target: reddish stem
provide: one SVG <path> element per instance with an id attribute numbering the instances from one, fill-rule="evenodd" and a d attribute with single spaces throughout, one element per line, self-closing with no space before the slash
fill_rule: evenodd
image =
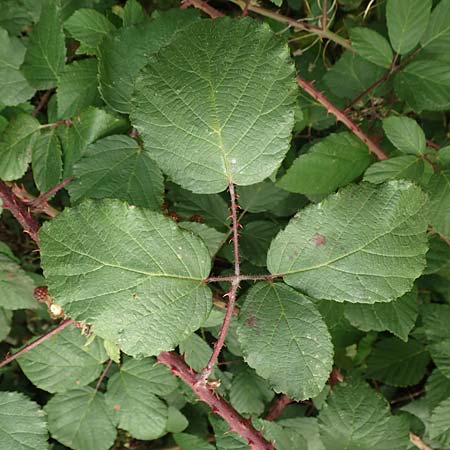
<path id="1" fill-rule="evenodd" d="M 183 0 L 182 3 L 181 8 L 186 8 L 190 6 L 192 6 L 203 11 L 213 19 L 224 16 L 224 14 L 211 6 L 206 3 L 208 2 L 201 0 Z"/>
<path id="2" fill-rule="evenodd" d="M 327 26 L 327 0 L 323 0 L 322 11 L 322 29 L 325 30 L 326 30 Z"/>
<path id="3" fill-rule="evenodd" d="M 75 323 L 73 320 L 66 320 L 61 322 L 57 327 L 42 336 L 14 354 L 6 358 L 0 364 L 0 369 L 24 354 L 28 352 L 61 331 L 68 326 Z"/>
<path id="4" fill-rule="evenodd" d="M 230 181 L 228 185 L 231 201 L 231 215 L 232 225 L 231 225 L 233 236 L 232 236 L 234 251 L 234 276 L 231 282 L 231 290 L 227 293 L 228 299 L 228 303 L 226 312 L 222 326 L 219 335 L 218 339 L 214 344 L 214 348 L 211 356 L 206 366 L 199 375 L 198 384 L 205 384 L 209 377 L 217 361 L 225 342 L 233 314 L 238 290 L 240 286 L 240 265 L 239 242 L 239 235 L 238 231 L 239 227 L 237 211 L 238 207 L 236 200 L 236 196 L 234 184 Z"/>
<path id="5" fill-rule="evenodd" d="M 168 366 L 172 373 L 180 378 L 193 389 L 194 392 L 199 396 L 200 400 L 208 404 L 213 412 L 222 417 L 229 425 L 231 430 L 243 437 L 248 443 L 252 450 L 275 450 L 275 447 L 263 437 L 262 433 L 254 428 L 250 420 L 246 419 L 242 416 L 228 403 L 220 396 L 212 390 L 205 384 L 198 383 L 198 377 L 196 373 L 189 368 L 177 354 L 170 352 L 163 352 L 157 357 L 157 361 Z"/>
<path id="6" fill-rule="evenodd" d="M 40 243 L 38 235 L 39 225 L 35 218 L 32 215 L 29 207 L 13 193 L 12 189 L 4 182 L 0 180 L 0 198 L 2 199 L 4 208 L 8 209 L 15 218 L 22 226 L 24 230 L 35 242 L 39 246 Z"/>
<path id="7" fill-rule="evenodd" d="M 240 275 L 239 277 L 240 281 L 270 281 L 274 279 L 279 278 L 284 276 L 284 274 L 264 274 L 262 275 Z M 211 277 L 204 279 L 204 283 L 221 282 L 226 281 L 232 283 L 236 278 L 235 274 L 230 276 L 221 276 Z"/>
<path id="8" fill-rule="evenodd" d="M 30 203 L 31 208 L 39 208 L 42 204 L 46 203 L 48 199 L 49 199 L 60 190 L 70 183 L 73 179 L 75 177 L 71 176 L 70 176 L 59 183 L 52 188 L 48 191 L 42 194 Z"/>
<path id="9" fill-rule="evenodd" d="M 37 116 L 37 115 L 45 106 L 48 102 L 55 89 L 50 89 L 45 92 L 41 97 L 37 105 L 32 113 L 32 116 Z"/>
<path id="10" fill-rule="evenodd" d="M 95 391 L 97 392 L 99 389 L 106 375 L 112 364 L 112 359 L 109 359 L 108 363 L 107 364 L 104 369 L 100 375 L 96 384 Z"/>
<path id="11" fill-rule="evenodd" d="M 300 77 L 297 77 L 297 82 L 299 86 L 320 103 L 326 108 L 328 112 L 334 115 L 338 121 L 342 122 L 349 130 L 368 146 L 370 152 L 374 153 L 380 161 L 387 159 L 387 156 L 380 147 L 363 132 L 357 124 L 356 124 L 350 119 L 338 108 L 327 99 L 324 94 L 315 89 L 312 83 L 308 82 Z"/>
<path id="12" fill-rule="evenodd" d="M 278 396 L 271 406 L 265 418 L 265 420 L 272 421 L 277 419 L 282 413 L 287 405 L 295 401 L 283 393 L 282 395 Z"/>

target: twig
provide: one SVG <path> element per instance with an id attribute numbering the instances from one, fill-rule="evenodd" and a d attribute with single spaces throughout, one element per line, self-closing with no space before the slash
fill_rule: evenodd
<path id="1" fill-rule="evenodd" d="M 410 440 L 412 444 L 416 446 L 419 450 L 433 450 L 432 448 L 425 444 L 419 436 L 411 432 L 410 433 Z"/>
<path id="2" fill-rule="evenodd" d="M 47 90 L 41 97 L 37 105 L 32 113 L 32 117 L 36 117 L 38 113 L 42 110 L 49 100 L 52 94 L 54 93 L 55 89 L 53 88 L 54 89 Z"/>
<path id="3" fill-rule="evenodd" d="M 25 203 L 28 208 L 31 202 L 36 201 L 36 197 L 28 192 L 23 186 L 19 186 L 11 183 L 7 183 L 12 190 L 13 194 Z M 56 217 L 59 213 L 59 211 L 46 202 L 45 202 L 37 207 L 32 208 L 32 212 L 42 212 L 46 214 L 50 217 Z"/>
<path id="4" fill-rule="evenodd" d="M 35 242 L 39 246 L 40 243 L 38 235 L 39 225 L 35 218 L 33 217 L 29 208 L 23 201 L 14 194 L 12 190 L 5 182 L 0 180 L 0 198 L 2 199 L 4 208 L 8 209 L 15 218 L 22 226 L 24 230 Z"/>
<path id="5" fill-rule="evenodd" d="M 327 27 L 327 0 L 323 0 L 322 11 L 322 30 L 324 30 L 325 31 Z"/>
<path id="6" fill-rule="evenodd" d="M 73 176 L 69 176 L 69 177 L 65 179 L 56 185 L 48 191 L 42 194 L 38 197 L 29 203 L 32 208 L 38 208 L 60 190 L 70 183 L 73 179 L 74 178 Z"/>
<path id="7" fill-rule="evenodd" d="M 24 354 L 28 352 L 61 331 L 68 326 L 75 323 L 73 320 L 66 320 L 61 322 L 57 327 L 42 336 L 14 354 L 6 358 L 0 364 L 0 369 Z"/>
<path id="8" fill-rule="evenodd" d="M 95 391 L 97 392 L 99 389 L 108 371 L 112 364 L 112 359 L 109 359 L 108 363 L 107 364 L 104 369 L 100 375 L 96 384 Z"/>
<path id="9" fill-rule="evenodd" d="M 387 159 L 387 156 L 380 147 L 363 132 L 358 125 L 349 118 L 338 108 L 327 99 L 324 94 L 315 89 L 312 83 L 308 82 L 300 77 L 297 77 L 297 82 L 299 86 L 320 103 L 326 108 L 328 112 L 334 115 L 338 121 L 342 122 L 349 130 L 368 146 L 370 152 L 374 153 L 380 161 Z"/>
<path id="10" fill-rule="evenodd" d="M 233 236 L 232 238 L 234 250 L 234 277 L 231 281 L 231 288 L 227 294 L 228 298 L 228 304 L 227 309 L 218 339 L 214 344 L 214 348 L 211 356 L 206 366 L 200 373 L 198 381 L 199 384 L 205 384 L 209 377 L 218 359 L 220 353 L 224 345 L 226 336 L 229 328 L 234 310 L 234 306 L 236 301 L 237 292 L 240 286 L 240 265 L 239 242 L 239 233 L 238 231 L 239 225 L 237 213 L 238 206 L 236 200 L 235 188 L 233 182 L 230 180 L 228 185 L 231 201 L 231 215 Z"/>
<path id="11" fill-rule="evenodd" d="M 201 10 L 207 14 L 213 19 L 224 16 L 224 14 L 211 6 L 205 1 L 201 0 L 183 0 L 181 6 L 182 9 L 192 6 L 196 8 Z"/>
<path id="12" fill-rule="evenodd" d="M 265 415 L 265 420 L 270 421 L 276 420 L 282 413 L 288 404 L 293 403 L 291 402 L 295 401 L 283 393 L 282 395 L 278 396 L 273 403 L 270 408 L 266 416 Z"/>
<path id="13" fill-rule="evenodd" d="M 198 383 L 198 375 L 187 366 L 181 358 L 177 354 L 170 352 L 163 352 L 157 357 L 157 361 L 168 366 L 172 373 L 180 378 L 193 389 L 194 392 L 199 396 L 200 400 L 208 404 L 213 412 L 223 418 L 229 425 L 231 430 L 238 434 L 246 440 L 252 450 L 275 450 L 274 446 L 264 438 L 261 432 L 255 429 L 250 420 L 243 417 L 226 401 L 205 384 Z"/>
<path id="14" fill-rule="evenodd" d="M 350 41 L 327 29 L 325 29 L 301 22 L 287 16 L 285 16 L 265 8 L 255 5 L 250 2 L 247 6 L 248 10 L 260 15 L 264 16 L 293 27 L 294 28 L 312 33 L 323 39 L 327 39 L 336 43 L 349 50 L 353 51 Z M 243 0 L 230 0 L 242 9 L 246 8 L 246 2 Z"/>

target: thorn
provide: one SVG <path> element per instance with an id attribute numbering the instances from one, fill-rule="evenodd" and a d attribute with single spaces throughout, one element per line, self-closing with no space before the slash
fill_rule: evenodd
<path id="1" fill-rule="evenodd" d="M 231 291 L 229 291 L 222 296 L 222 297 L 226 297 L 230 298 L 231 296 Z"/>
<path id="2" fill-rule="evenodd" d="M 237 226 L 242 229 L 244 228 L 242 224 L 241 223 L 237 223 Z"/>

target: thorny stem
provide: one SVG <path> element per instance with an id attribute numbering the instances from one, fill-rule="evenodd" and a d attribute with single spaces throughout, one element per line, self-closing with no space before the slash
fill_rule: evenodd
<path id="1" fill-rule="evenodd" d="M 57 327 L 42 336 L 14 354 L 4 359 L 0 364 L 0 369 L 24 354 L 28 352 L 50 338 L 61 331 L 68 326 L 77 323 L 72 320 L 66 320 L 61 322 Z"/>
<path id="2" fill-rule="evenodd" d="M 181 6 L 182 9 L 192 6 L 196 8 L 201 10 L 207 14 L 213 19 L 224 16 L 224 14 L 211 6 L 205 1 L 201 0 L 183 0 Z"/>
<path id="3" fill-rule="evenodd" d="M 70 183 L 73 179 L 75 177 L 71 176 L 70 176 L 59 183 L 52 188 L 48 191 L 42 194 L 38 197 L 29 203 L 32 208 L 38 208 L 60 190 Z"/>
<path id="4" fill-rule="evenodd" d="M 255 429 L 250 420 L 243 417 L 224 399 L 219 395 L 209 388 L 207 384 L 198 383 L 198 375 L 184 363 L 180 356 L 172 352 L 163 352 L 157 357 L 158 362 L 166 365 L 172 372 L 172 373 L 180 378 L 193 389 L 194 392 L 199 396 L 200 400 L 208 404 L 213 412 L 223 418 L 229 425 L 231 430 L 235 432 L 245 439 L 253 450 L 275 450 L 274 446 L 264 438 L 261 432 Z"/>
<path id="5" fill-rule="evenodd" d="M 39 246 L 40 243 L 38 235 L 39 225 L 35 218 L 32 215 L 29 207 L 20 199 L 14 194 L 12 190 L 5 182 L 0 180 L 0 198 L 2 199 L 4 208 L 8 209 L 15 218 L 22 226 L 24 230 L 35 242 Z"/>
<path id="6" fill-rule="evenodd" d="M 218 359 L 220 353 L 224 345 L 233 314 L 238 290 L 240 286 L 240 265 L 239 242 L 239 233 L 238 231 L 239 225 L 237 213 L 238 206 L 236 200 L 235 186 L 230 179 L 228 186 L 231 200 L 231 225 L 233 236 L 232 238 L 234 251 L 234 275 L 235 275 L 231 281 L 231 288 L 227 294 L 228 298 L 228 303 L 226 312 L 222 326 L 219 335 L 218 339 L 214 344 L 214 348 L 211 356 L 206 366 L 199 375 L 198 380 L 198 384 L 205 384 L 207 381 Z"/>
<path id="7" fill-rule="evenodd" d="M 278 396 L 273 403 L 270 408 L 266 416 L 265 415 L 265 420 L 269 421 L 273 421 L 277 419 L 282 413 L 287 405 L 295 401 L 283 393 L 282 395 Z"/>
<path id="8" fill-rule="evenodd" d="M 328 112 L 334 115 L 338 121 L 342 122 L 349 130 L 368 146 L 369 151 L 375 154 L 379 160 L 383 160 L 387 159 L 387 156 L 380 147 L 361 130 L 360 127 L 349 118 L 338 108 L 325 97 L 323 93 L 320 92 L 313 87 L 313 83 L 308 82 L 299 76 L 297 78 L 297 82 L 301 88 L 326 108 Z"/>
<path id="9" fill-rule="evenodd" d="M 106 375 L 112 364 L 112 359 L 109 359 L 108 363 L 107 364 L 104 369 L 100 375 L 96 384 L 95 390 L 97 393 Z"/>

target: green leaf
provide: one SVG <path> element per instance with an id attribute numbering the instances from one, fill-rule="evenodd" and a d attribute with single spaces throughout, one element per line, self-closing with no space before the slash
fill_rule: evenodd
<path id="1" fill-rule="evenodd" d="M 123 26 L 127 27 L 141 23 L 147 19 L 147 15 L 141 4 L 136 0 L 127 0 L 126 4 L 123 11 L 124 12 L 123 19 Z"/>
<path id="2" fill-rule="evenodd" d="M 169 405 L 168 410 L 168 416 L 166 426 L 166 432 L 179 433 L 185 430 L 189 424 L 189 423 L 185 416 L 177 409 Z"/>
<path id="3" fill-rule="evenodd" d="M 37 307 L 37 303 L 33 296 L 34 284 L 32 280 L 18 264 L 3 255 L 0 255 L 0 307 L 10 310 L 23 309 L 31 309 Z"/>
<path id="4" fill-rule="evenodd" d="M 56 86 L 65 63 L 65 39 L 60 14 L 60 5 L 59 0 L 42 0 L 42 4 L 41 13 L 39 21 L 33 28 L 29 36 L 29 40 L 22 68 L 23 73 L 32 87 L 40 90 L 49 89 Z"/>
<path id="5" fill-rule="evenodd" d="M 415 120 L 407 117 L 401 117 L 391 116 L 383 120 L 383 128 L 388 138 L 397 149 L 404 153 L 416 155 L 424 153 L 427 149 L 426 144 L 426 138 L 422 129 Z"/>
<path id="6" fill-rule="evenodd" d="M 429 246 L 430 248 L 426 256 L 427 260 L 427 266 L 423 274 L 430 274 L 442 272 L 447 273 L 450 267 L 450 246 L 442 239 L 436 235 L 431 235 L 429 239 Z"/>
<path id="7" fill-rule="evenodd" d="M 3 341 L 9 334 L 11 330 L 11 326 L 12 312 L 6 309 L 0 307 L 0 341 Z"/>
<path id="8" fill-rule="evenodd" d="M 450 237 L 450 169 L 446 169 L 433 174 L 427 187 L 427 191 L 430 199 L 430 213 L 429 220 L 430 224 L 437 232 Z"/>
<path id="9" fill-rule="evenodd" d="M 30 25 L 38 19 L 41 7 L 41 2 L 33 0 L 3 0 L 1 3 L 2 8 L 0 10 L 0 26 L 8 30 L 9 33 L 13 35 L 19 35 L 26 27 Z"/>
<path id="10" fill-rule="evenodd" d="M 274 393 L 270 388 L 267 382 L 261 378 L 251 369 L 245 366 L 244 369 L 239 371 L 232 379 L 230 391 L 230 403 L 238 412 L 244 415 L 257 416 L 261 415 L 264 411 L 267 403 L 273 399 Z"/>
<path id="11" fill-rule="evenodd" d="M 409 441 L 409 429 L 407 421 L 400 417 L 390 416 L 389 407 L 385 399 L 379 394 L 368 386 L 364 381 L 355 379 L 347 379 L 346 381 L 337 385 L 330 394 L 324 407 L 319 414 L 319 420 L 320 434 L 326 450 L 361 450 L 366 449 L 389 450 L 405 450 Z"/>
<path id="12" fill-rule="evenodd" d="M 173 437 L 176 443 L 181 449 L 186 450 L 215 450 L 214 446 L 203 439 L 197 436 L 192 434 L 182 433 L 174 433 Z"/>
<path id="13" fill-rule="evenodd" d="M 441 0 L 433 10 L 425 33 L 422 37 L 420 42 L 422 47 L 425 47 L 428 51 L 439 54 L 440 53 L 445 53 L 448 49 L 450 45 L 450 2 L 447 0 Z"/>
<path id="14" fill-rule="evenodd" d="M 58 119 L 67 119 L 81 112 L 85 107 L 92 106 L 100 106 L 102 103 L 98 89 L 97 70 L 97 63 L 95 59 L 84 59 L 86 60 L 75 61 L 65 67 L 60 76 L 57 93 Z"/>
<path id="15" fill-rule="evenodd" d="M 40 192 L 46 192 L 56 185 L 60 181 L 62 173 L 62 162 L 61 145 L 57 133 L 55 129 L 51 129 L 40 134 L 32 151 L 32 159 L 33 177 Z"/>
<path id="16" fill-rule="evenodd" d="M 146 147 L 164 172 L 185 188 L 198 193 L 214 193 L 223 191 L 231 181 L 238 185 L 249 185 L 264 180 L 279 166 L 288 149 L 294 116 L 294 104 L 297 90 L 294 80 L 293 65 L 289 62 L 288 47 L 277 39 L 267 25 L 262 25 L 250 19 L 237 21 L 229 18 L 220 18 L 213 21 L 203 20 L 195 23 L 178 33 L 167 47 L 151 59 L 136 83 L 136 94 L 133 100 L 131 120 L 142 136 Z"/>
<path id="17" fill-rule="evenodd" d="M 166 367 L 161 365 L 155 365 L 155 359 L 146 358 L 141 360 L 130 359 L 121 366 L 119 371 L 109 379 L 106 400 L 109 407 L 118 412 L 118 427 L 127 431 L 135 438 L 146 440 L 156 439 L 166 433 L 166 425 L 168 417 L 168 407 L 156 394 L 163 395 L 168 394 L 178 387 L 177 381 Z"/>
<path id="18" fill-rule="evenodd" d="M 0 429 L 0 439 L 1 445 L 4 450 L 48 450 L 47 437 L 47 430 L 45 416 L 38 404 L 30 400 L 23 394 L 16 392 L 0 392 L 0 422 L 2 425 Z"/>
<path id="19" fill-rule="evenodd" d="M 389 36 L 392 46 L 396 52 L 402 55 L 412 50 L 419 42 L 427 27 L 430 16 L 432 0 L 388 0 L 386 8 L 386 17 Z"/>
<path id="20" fill-rule="evenodd" d="M 64 24 L 65 29 L 70 33 L 70 35 L 81 43 L 77 53 L 97 54 L 97 47 L 105 36 L 109 36 L 116 28 L 104 15 L 93 9 L 87 9 L 81 8 L 74 12 L 73 14 Z"/>
<path id="21" fill-rule="evenodd" d="M 72 201 L 76 202 L 84 198 L 115 198 L 124 200 L 131 204 L 156 210 L 160 210 L 162 205 L 164 188 L 163 183 L 163 176 L 156 164 L 140 146 L 130 137 L 122 135 L 113 135 L 99 140 L 88 146 L 82 158 L 74 167 L 75 180 L 70 184 L 68 188 Z"/>
<path id="22" fill-rule="evenodd" d="M 424 376 L 426 372 L 427 366 L 430 360 L 429 355 L 424 346 L 418 341 L 411 338 L 406 343 L 394 337 L 390 337 L 381 340 L 375 345 L 367 360 L 366 376 L 370 378 L 378 380 L 390 385 L 403 387 L 417 384 Z"/>
<path id="23" fill-rule="evenodd" d="M 446 447 L 450 446 L 450 397 L 440 403 L 433 411 L 431 416 L 430 425 L 430 437 L 438 442 L 442 445 Z"/>
<path id="24" fill-rule="evenodd" d="M 277 450 L 307 450 L 308 448 L 307 444 L 301 433 L 296 428 L 283 428 L 282 426 L 275 422 L 258 419 L 256 421 L 262 429 L 264 437 L 269 441 L 276 443 Z"/>
<path id="25" fill-rule="evenodd" d="M 345 316 L 352 325 L 366 332 L 371 330 L 378 331 L 383 331 L 387 330 L 394 334 L 405 342 L 408 340 L 408 335 L 413 328 L 418 315 L 418 306 L 417 291 L 412 291 L 388 303 L 363 304 L 353 303 L 345 303 Z"/>
<path id="26" fill-rule="evenodd" d="M 387 40 L 377 32 L 368 28 L 356 27 L 351 29 L 350 33 L 353 47 L 362 58 L 366 59 L 372 63 L 382 67 L 389 68 L 393 58 L 393 52 Z"/>
<path id="27" fill-rule="evenodd" d="M 136 79 L 139 72 L 149 60 L 150 56 L 156 53 L 165 45 L 170 42 L 173 37 L 178 31 L 198 19 L 198 15 L 193 11 L 173 10 L 159 15 L 159 17 L 150 22 L 130 27 L 122 28 L 115 32 L 108 35 L 101 43 L 98 49 L 100 90 L 103 98 L 108 105 L 117 111 L 124 113 L 130 113 L 130 101 Z M 139 96 L 146 96 L 146 92 L 139 92 Z"/>
<path id="28" fill-rule="evenodd" d="M 107 405 L 103 394 L 89 387 L 84 387 L 55 395 L 47 404 L 44 409 L 48 417 L 48 427 L 52 437 L 66 446 L 76 450 L 110 450 L 116 438 L 116 417 Z"/>
<path id="29" fill-rule="evenodd" d="M 35 118 L 27 114 L 21 113 L 11 120 L 1 137 L 0 144 L 0 178 L 8 181 L 18 179 L 24 175 L 32 158 L 32 148 L 36 140 L 38 132 L 40 128 L 40 124 Z"/>
<path id="30" fill-rule="evenodd" d="M 25 53 L 25 48 L 21 41 L 14 37 L 9 37 L 6 30 L 0 28 L 0 94 L 1 102 L 6 105 L 14 106 L 26 101 L 33 95 L 35 91 L 29 84 L 19 69 L 23 61 Z"/>
<path id="31" fill-rule="evenodd" d="M 80 330 L 74 327 L 68 327 L 18 358 L 19 365 L 29 380 L 38 387 L 49 392 L 64 392 L 88 384 L 98 378 L 103 368 L 102 363 L 108 358 L 101 342 L 97 339 L 85 348 L 86 337 L 80 334 Z"/>
<path id="32" fill-rule="evenodd" d="M 347 51 L 343 55 L 332 67 L 323 78 L 323 80 L 333 94 L 339 98 L 353 99 L 363 92 L 384 74 L 386 70 L 370 62 L 351 52 Z"/>
<path id="33" fill-rule="evenodd" d="M 424 162 L 423 160 L 412 155 L 403 155 L 374 163 L 366 170 L 363 180 L 372 183 L 377 184 L 396 179 L 406 179 L 414 181 L 420 180 L 424 172 Z"/>
<path id="34" fill-rule="evenodd" d="M 425 60 L 417 60 L 410 63 L 400 72 L 395 76 L 394 81 L 395 91 L 399 98 L 407 103 L 414 111 L 419 112 L 424 110 L 435 111 L 442 111 L 450 108 L 450 64 L 440 61 L 427 59 Z"/>
<path id="35" fill-rule="evenodd" d="M 216 415 L 210 415 L 209 420 L 213 428 L 216 440 L 216 446 L 218 450 L 247 450 L 250 448 L 245 440 L 240 436 L 234 432 L 230 431 L 229 426 L 225 421 Z"/>
<path id="36" fill-rule="evenodd" d="M 269 180 L 264 181 L 250 186 L 240 186 L 237 190 L 239 197 L 239 203 L 242 208 L 252 213 L 269 212 L 277 216 L 283 217 L 292 215 L 305 205 L 306 201 L 303 196 L 293 194 L 282 189 Z"/>
<path id="37" fill-rule="evenodd" d="M 211 257 L 215 256 L 226 239 L 226 234 L 218 231 L 217 230 L 202 223 L 194 222 L 180 222 L 178 224 L 180 228 L 190 231 L 201 238 L 204 242 L 208 248 L 210 253 Z"/>
<path id="38" fill-rule="evenodd" d="M 308 206 L 293 218 L 285 229 L 272 242 L 268 255 L 268 269 L 273 274 L 283 274 L 285 282 L 305 292 L 312 297 L 357 303 L 387 302 L 399 297 L 411 289 L 414 280 L 421 275 L 425 265 L 425 255 L 428 249 L 426 233 L 427 225 L 426 209 L 427 197 L 419 188 L 406 181 L 392 181 L 380 186 L 369 184 L 351 185 L 316 205 Z"/>
<path id="39" fill-rule="evenodd" d="M 319 394 L 327 380 L 332 367 L 332 346 L 327 328 L 320 314 L 309 299 L 282 283 L 258 283 L 249 290 L 239 316 L 238 337 L 242 347 L 246 362 L 263 378 L 267 379 L 276 392 L 282 392 L 296 399 L 306 399 Z"/>
<path id="40" fill-rule="evenodd" d="M 303 436 L 307 443 L 307 449 L 310 450 L 325 450 L 325 449 L 320 438 L 318 422 L 316 417 L 295 417 L 291 418 L 283 419 L 276 421 L 285 429 L 289 429 L 294 428 L 300 432 Z"/>
<path id="41" fill-rule="evenodd" d="M 334 191 L 339 187 L 346 185 L 364 172 L 370 162 L 370 156 L 366 145 L 350 133 L 344 132 L 337 134 L 331 134 L 313 145 L 307 153 L 299 156 L 281 179 L 277 183 L 280 187 L 288 191 L 312 195 L 328 194 Z"/>
<path id="42" fill-rule="evenodd" d="M 130 206 L 116 200 L 98 202 L 86 201 L 75 208 L 67 209 L 50 222 L 45 223 L 40 232 L 42 265 L 51 293 L 70 317 L 93 324 L 93 329 L 99 336 L 119 344 L 123 352 L 136 356 L 153 355 L 172 349 L 201 326 L 208 316 L 211 308 L 211 290 L 202 282 L 209 274 L 211 264 L 208 250 L 202 241 L 188 232 L 180 230 L 172 220 L 152 211 Z M 80 229 L 90 228 L 93 233 L 80 233 Z"/>
<path id="43" fill-rule="evenodd" d="M 201 337 L 196 334 L 192 334 L 189 338 L 180 343 L 180 354 L 183 355 L 185 362 L 194 370 L 198 372 L 202 370 L 207 364 L 211 356 L 212 352 L 211 348 Z"/>
<path id="44" fill-rule="evenodd" d="M 450 398 L 450 378 L 444 376 L 438 369 L 434 369 L 427 381 L 425 386 L 426 394 L 425 398 L 430 410 L 434 409 L 441 401 Z"/>
<path id="45" fill-rule="evenodd" d="M 279 224 L 270 221 L 258 220 L 246 224 L 240 234 L 241 238 L 240 240 L 241 252 L 243 256 L 253 264 L 260 267 L 266 267 L 267 253 L 270 245 L 273 239 L 280 230 Z"/>

